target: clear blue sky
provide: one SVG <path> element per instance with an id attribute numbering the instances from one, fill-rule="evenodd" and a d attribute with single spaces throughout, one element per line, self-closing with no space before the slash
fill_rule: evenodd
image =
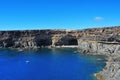
<path id="1" fill-rule="evenodd" d="M 120 25 L 120 0 L 0 0 L 0 30 L 15 30 L 34 29 L 82 29 L 87 28 L 98 27 L 111 26 Z"/>

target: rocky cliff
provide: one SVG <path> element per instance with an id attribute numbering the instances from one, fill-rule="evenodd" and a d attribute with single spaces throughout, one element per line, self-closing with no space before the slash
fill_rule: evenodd
<path id="1" fill-rule="evenodd" d="M 80 41 L 85 41 L 96 42 L 104 44 L 104 43 L 107 44 L 111 44 L 112 42 L 112 45 L 117 44 L 117 46 L 120 42 L 120 27 L 111 27 L 113 28 L 107 27 L 109 28 L 96 28 L 92 29 L 78 30 L 32 30 L 16 31 L 0 31 L 0 47 L 3 48 L 32 48 L 44 46 L 53 46 L 70 45 L 79 45 L 77 44 L 82 42 Z"/>
<path id="2" fill-rule="evenodd" d="M 84 53 L 94 54 L 101 55 L 108 55 L 110 56 L 107 63 L 105 64 L 107 64 L 105 68 L 99 74 L 101 80 L 118 80 L 120 79 L 119 74 L 120 76 L 120 66 L 119 62 L 120 48 L 120 27 L 118 26 L 114 26 L 116 27 L 98 28 L 89 29 L 81 30 L 26 30 L 20 31 L 18 30 L 14 31 L 0 31 L 0 48 L 11 48 L 22 49 L 26 49 L 30 48 L 31 49 L 43 47 L 48 47 L 65 46 L 71 46 L 75 45 L 78 46 L 79 50 L 83 52 Z M 116 56 L 117 54 L 117 58 Z M 105 72 L 105 76 L 104 74 Z"/>
<path id="3" fill-rule="evenodd" d="M 78 42 L 79 46 L 78 44 L 79 49 L 81 49 L 81 51 L 85 53 L 89 53 L 90 55 L 90 53 L 100 55 L 116 55 L 120 54 L 120 45 L 117 43 L 110 43 L 104 42 L 106 43 L 101 42 L 91 41 L 80 41 Z"/>
<path id="4" fill-rule="evenodd" d="M 26 30 L 24 31 L 0 31 L 0 47 L 3 48 L 25 48 L 23 49 L 28 48 L 37 48 L 47 46 L 53 46 L 68 45 L 77 45 L 77 39 L 75 33 L 77 32 L 72 31 L 68 32 L 70 31 L 62 30 Z"/>

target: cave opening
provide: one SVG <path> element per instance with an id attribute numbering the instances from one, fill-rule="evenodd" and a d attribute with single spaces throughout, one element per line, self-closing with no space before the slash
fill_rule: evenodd
<path id="1" fill-rule="evenodd" d="M 68 45 L 78 45 L 78 43 L 77 39 L 69 39 L 68 41 Z"/>
<path id="2" fill-rule="evenodd" d="M 52 40 L 46 39 L 41 39 L 36 41 L 38 47 L 39 46 L 48 46 L 52 45 Z"/>
<path id="3" fill-rule="evenodd" d="M 78 41 L 76 37 L 71 35 L 68 35 L 64 36 L 60 39 L 58 41 L 55 45 L 58 46 L 78 46 Z"/>

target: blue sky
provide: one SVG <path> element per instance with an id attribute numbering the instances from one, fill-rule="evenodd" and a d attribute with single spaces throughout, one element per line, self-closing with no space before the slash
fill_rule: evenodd
<path id="1" fill-rule="evenodd" d="M 0 0 L 0 30 L 16 30 L 35 29 L 80 29 L 96 27 L 115 26 L 120 25 L 120 0 Z"/>

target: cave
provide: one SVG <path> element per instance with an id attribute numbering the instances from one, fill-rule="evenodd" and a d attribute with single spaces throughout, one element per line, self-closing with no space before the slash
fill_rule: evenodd
<path id="1" fill-rule="evenodd" d="M 36 40 L 36 42 L 37 46 L 41 47 L 42 46 L 48 46 L 52 45 L 52 40 L 50 39 L 38 39 L 40 40 Z"/>
<path id="2" fill-rule="evenodd" d="M 77 39 L 69 39 L 68 41 L 68 45 L 78 45 L 78 43 Z"/>
<path id="3" fill-rule="evenodd" d="M 60 40 L 59 38 L 58 43 L 57 41 L 55 45 L 58 46 L 64 46 L 62 45 L 66 46 L 70 46 L 73 45 L 77 46 L 78 45 L 78 41 L 76 37 L 77 36 L 67 35 L 63 36 Z"/>

